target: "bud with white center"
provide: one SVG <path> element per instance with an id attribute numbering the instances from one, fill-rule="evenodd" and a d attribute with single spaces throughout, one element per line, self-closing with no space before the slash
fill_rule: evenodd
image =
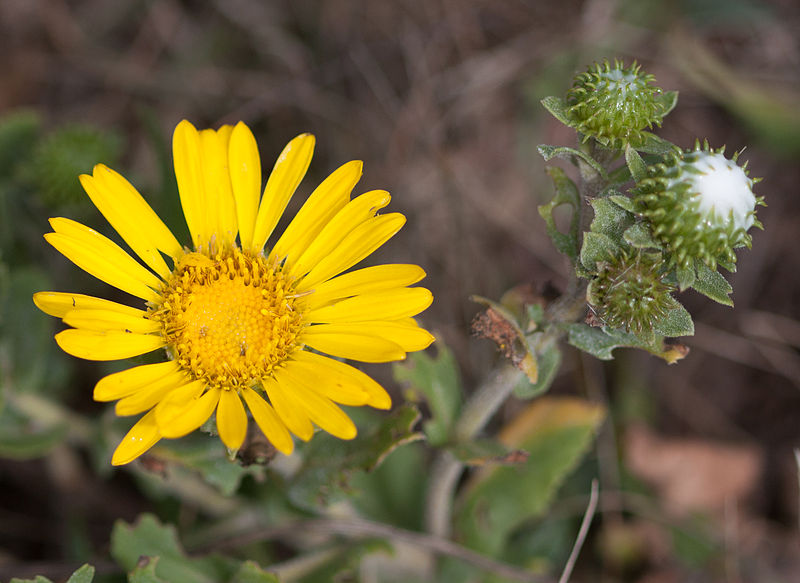
<path id="1" fill-rule="evenodd" d="M 755 207 L 763 203 L 762 198 L 754 196 L 752 188 L 756 180 L 749 178 L 745 168 L 737 164 L 737 154 L 730 160 L 723 155 L 724 149 L 710 150 L 707 143 L 702 147 L 697 143 L 694 150 L 673 155 L 668 161 L 648 167 L 648 177 L 640 182 L 632 192 L 635 211 L 650 223 L 653 236 L 664 246 L 670 262 L 677 267 L 689 270 L 698 258 L 714 270 L 718 263 L 730 270 L 734 270 L 736 259 L 734 248 L 751 247 L 751 237 L 746 232 L 753 226 L 763 228 L 755 215 Z"/>

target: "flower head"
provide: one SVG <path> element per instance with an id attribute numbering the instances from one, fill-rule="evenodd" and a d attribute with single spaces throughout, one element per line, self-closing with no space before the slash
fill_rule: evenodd
<path id="1" fill-rule="evenodd" d="M 665 316 L 669 308 L 673 305 L 671 293 L 676 288 L 664 281 L 665 275 L 660 254 L 650 254 L 639 251 L 633 252 L 621 251 L 607 261 L 598 262 L 598 272 L 587 288 L 587 300 L 597 313 L 603 324 L 612 328 L 621 328 L 639 334 L 653 327 L 656 322 Z"/>
<path id="2" fill-rule="evenodd" d="M 73 327 L 55 335 L 60 348 L 73 356 L 93 360 L 124 359 L 164 348 L 168 358 L 163 362 L 138 366 L 102 378 L 93 390 L 96 401 L 116 401 L 117 415 L 143 415 L 118 445 L 111 462 L 116 465 L 131 462 L 163 438 L 177 438 L 194 431 L 215 414 L 220 438 L 229 449 L 238 449 L 245 439 L 249 413 L 277 450 L 289 455 L 293 449 L 292 433 L 305 441 L 312 437 L 315 424 L 340 439 L 355 437 L 356 426 L 336 404 L 390 408 L 390 396 L 372 378 L 336 358 L 381 363 L 404 358 L 407 352 L 426 348 L 434 338 L 411 318 L 431 305 L 432 295 L 426 288 L 410 287 L 426 275 L 417 265 L 389 264 L 348 271 L 393 236 L 406 222 L 402 213 L 376 214 L 391 201 L 388 193 L 377 189 L 350 199 L 363 167 L 357 160 L 344 164 L 318 186 L 270 249 L 265 246 L 310 163 L 315 138 L 305 133 L 291 141 L 278 158 L 261 196 L 262 177 L 258 149 L 251 131 L 243 124 L 198 132 L 187 120 L 178 124 L 173 139 L 173 154 L 182 207 L 192 239 L 191 247 L 183 247 L 131 184 L 112 169 L 100 164 L 80 181 L 91 200 L 140 260 L 89 227 L 63 217 L 49 220 L 54 232 L 45 235 L 46 240 L 76 265 L 101 280 L 144 301 L 140 309 L 77 293 L 41 292 L 34 295 L 36 306 Z"/>
<path id="3" fill-rule="evenodd" d="M 660 126 L 662 118 L 668 113 L 669 106 L 660 88 L 651 84 L 655 81 L 654 76 L 640 71 L 640 66 L 635 63 L 627 68 L 616 60 L 613 66 L 606 60 L 602 65 L 597 64 L 591 69 L 578 75 L 567 95 L 568 115 L 572 126 L 584 135 L 584 140 L 591 138 L 610 148 L 621 149 L 629 142 L 636 144 L 641 140 L 641 130 L 654 126 Z"/>
<path id="4" fill-rule="evenodd" d="M 640 182 L 632 192 L 634 204 L 638 213 L 650 222 L 653 234 L 665 247 L 673 265 L 689 269 L 697 258 L 713 268 L 719 263 L 731 269 L 736 261 L 735 248 L 751 246 L 751 237 L 747 232 L 752 226 L 762 227 L 755 215 L 755 207 L 764 202 L 753 194 L 752 188 L 755 181 L 749 178 L 745 168 L 738 165 L 736 154 L 729 160 L 724 155 L 724 148 L 712 151 L 706 142 L 702 147 L 698 143 L 693 150 L 674 154 L 665 162 L 648 167 L 648 177 Z"/>

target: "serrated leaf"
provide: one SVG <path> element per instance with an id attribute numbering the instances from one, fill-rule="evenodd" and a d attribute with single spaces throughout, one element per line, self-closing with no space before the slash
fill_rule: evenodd
<path id="1" fill-rule="evenodd" d="M 537 355 L 538 367 L 538 377 L 536 383 L 531 383 L 527 377 L 521 378 L 519 383 L 514 387 L 514 394 L 517 398 L 524 399 L 531 399 L 545 393 L 549 389 L 556 377 L 561 363 L 561 352 L 556 343 L 553 343 L 546 348 Z"/>
<path id="2" fill-rule="evenodd" d="M 548 507 L 558 487 L 586 452 L 599 425 L 605 417 L 604 407 L 576 398 L 560 398 L 546 397 L 533 402 L 500 433 L 500 441 L 511 449 L 523 449 L 529 453 L 529 458 L 525 464 L 508 467 L 490 467 L 480 472 L 468 483 L 459 505 L 455 520 L 459 535 L 466 545 L 490 556 L 498 556 L 505 547 L 509 537 L 518 526 L 541 515 Z"/>
<path id="3" fill-rule="evenodd" d="M 431 412 L 431 419 L 425 422 L 423 426 L 428 441 L 435 446 L 441 445 L 449 440 L 461 406 L 461 381 L 456 360 L 449 348 L 440 341 L 436 343 L 437 351 L 436 359 L 425 352 L 411 353 L 406 363 L 393 365 L 393 373 L 396 381 L 410 385 L 410 390 L 422 392 Z"/>
<path id="4" fill-rule="evenodd" d="M 641 141 L 634 146 L 637 151 L 664 157 L 675 151 L 679 151 L 678 146 L 651 133 L 646 131 L 641 131 Z"/>
<path id="5" fill-rule="evenodd" d="M 167 581 L 157 576 L 155 571 L 159 558 L 160 557 L 154 557 L 142 556 L 133 570 L 128 573 L 128 583 L 168 583 Z"/>
<path id="6" fill-rule="evenodd" d="M 230 583 L 280 583 L 280 580 L 275 575 L 264 570 L 255 561 L 245 561 L 236 573 Z"/>
<path id="7" fill-rule="evenodd" d="M 303 465 L 296 473 L 288 490 L 290 500 L 299 507 L 314 512 L 354 493 L 349 479 L 356 470 L 372 471 L 395 449 L 405 444 L 424 439 L 423 435 L 414 429 L 422 415 L 414 404 L 406 404 L 399 407 L 368 431 L 360 431 L 355 439 L 348 441 L 341 440 L 321 431 L 308 443 L 297 448 L 303 459 Z M 369 411 L 360 411 L 359 415 L 369 415 L 374 422 L 374 417 Z"/>
<path id="8" fill-rule="evenodd" d="M 607 261 L 614 256 L 620 251 L 620 247 L 608 236 L 600 233 L 590 231 L 584 234 L 583 244 L 580 255 L 581 265 L 590 272 L 597 272 L 597 261 Z"/>
<path id="9" fill-rule="evenodd" d="M 728 296 L 734 291 L 729 283 L 718 271 L 710 269 L 704 262 L 696 261 L 697 277 L 692 285 L 692 288 L 709 298 L 723 305 L 734 306 L 732 299 Z"/>
<path id="10" fill-rule="evenodd" d="M 152 514 L 142 514 L 134 525 L 130 525 L 118 520 L 114 525 L 111 536 L 111 556 L 127 571 L 133 571 L 137 566 L 141 556 L 153 558 L 158 557 L 158 561 L 155 567 L 155 575 L 171 583 L 217 583 L 227 580 L 231 575 L 229 567 L 213 557 L 193 558 L 187 557 L 179 542 L 175 528 L 170 525 L 162 525 Z"/>
<path id="11" fill-rule="evenodd" d="M 72 574 L 66 583 L 90 583 L 93 581 L 95 573 L 95 568 L 88 564 L 84 564 Z"/>
<path id="12" fill-rule="evenodd" d="M 569 127 L 572 125 L 568 115 L 568 106 L 564 99 L 554 96 L 548 96 L 541 100 L 541 103 L 547 111 L 563 124 Z"/>
<path id="13" fill-rule="evenodd" d="M 576 186 L 559 167 L 549 167 L 545 169 L 553 181 L 557 193 L 550 202 L 537 208 L 539 213 L 545 221 L 546 229 L 556 248 L 562 253 L 566 254 L 574 262 L 577 256 L 579 219 L 577 210 L 580 203 L 580 197 Z M 572 210 L 570 225 L 567 233 L 561 233 L 558 229 L 552 215 L 555 208 L 563 205 L 569 205 Z"/>
<path id="14" fill-rule="evenodd" d="M 568 335 L 568 343 L 576 348 L 603 360 L 610 360 L 614 358 L 612 353 L 615 348 L 636 348 L 645 350 L 650 353 L 663 359 L 671 364 L 684 357 L 688 351 L 683 346 L 677 345 L 664 346 L 663 337 L 654 335 L 646 340 L 630 332 L 618 329 L 592 327 L 581 323 L 565 324 Z"/>
<path id="15" fill-rule="evenodd" d="M 661 248 L 660 243 L 653 238 L 649 228 L 644 222 L 637 222 L 627 228 L 623 234 L 623 237 L 626 242 L 633 247 L 638 248 Z"/>
<path id="16" fill-rule="evenodd" d="M 590 230 L 596 233 L 600 233 L 609 237 L 615 242 L 621 240 L 624 232 L 627 228 L 633 224 L 634 218 L 633 214 L 627 211 L 615 202 L 607 198 L 596 198 L 591 201 L 594 212 L 594 217 L 590 226 Z"/>
<path id="17" fill-rule="evenodd" d="M 694 325 L 690 314 L 677 300 L 671 298 L 672 307 L 667 312 L 664 318 L 660 319 L 653 324 L 653 328 L 656 334 L 666 337 L 671 337 L 690 336 L 694 335 Z"/>
<path id="18" fill-rule="evenodd" d="M 564 159 L 577 166 L 580 159 L 595 171 L 599 175 L 604 179 L 608 179 L 607 171 L 599 163 L 586 153 L 573 148 L 562 146 L 539 145 L 537 149 L 546 162 L 554 158 Z"/>
<path id="19" fill-rule="evenodd" d="M 625 156 L 626 164 L 634 181 L 638 183 L 647 177 L 647 167 L 644 161 L 637 151 L 628 143 L 625 150 Z"/>

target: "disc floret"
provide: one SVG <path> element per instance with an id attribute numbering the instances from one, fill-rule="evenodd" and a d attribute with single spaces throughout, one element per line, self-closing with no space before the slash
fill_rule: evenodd
<path id="1" fill-rule="evenodd" d="M 648 168 L 648 177 L 640 182 L 632 192 L 635 210 L 650 223 L 653 236 L 664 246 L 671 265 L 688 270 L 698 258 L 714 270 L 718 264 L 733 270 L 736 261 L 735 248 L 751 247 L 751 236 L 746 232 L 753 226 L 763 228 L 756 217 L 755 207 L 763 203 L 763 199 L 754 195 L 752 188 L 756 181 L 748 177 L 746 167 L 737 165 L 738 154 L 729 159 L 724 156 L 724 148 L 712 151 L 706 142 L 702 147 L 698 142 L 693 150 L 672 154 L 666 161 Z"/>
<path id="2" fill-rule="evenodd" d="M 161 322 L 164 338 L 173 359 L 194 378 L 204 380 L 209 387 L 238 388 L 254 385 L 266 377 L 298 347 L 297 336 L 303 324 L 302 313 L 290 282 L 279 265 L 272 265 L 262 256 L 251 256 L 234 249 L 218 253 L 212 258 L 196 252 L 185 255 L 167 282 L 162 294 L 163 302 L 150 310 L 150 317 Z"/>
<path id="3" fill-rule="evenodd" d="M 639 65 L 635 63 L 627 68 L 620 62 L 615 60 L 613 67 L 608 61 L 598 64 L 577 76 L 566 97 L 568 118 L 571 126 L 583 134 L 583 141 L 593 138 L 604 146 L 615 149 L 622 149 L 629 143 L 636 145 L 642 141 L 642 130 L 661 125 L 662 118 L 669 112 L 668 101 L 664 99 L 662 89 L 652 84 L 655 80 L 654 75 L 642 73 Z"/>

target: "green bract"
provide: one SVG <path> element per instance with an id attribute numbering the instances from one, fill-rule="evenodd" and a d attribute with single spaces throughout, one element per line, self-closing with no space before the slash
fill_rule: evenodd
<path id="1" fill-rule="evenodd" d="M 637 63 L 626 69 L 621 62 L 615 61 L 613 67 L 606 60 L 602 65 L 597 64 L 591 69 L 578 75 L 566 97 L 567 108 L 566 113 L 570 126 L 582 133 L 585 141 L 592 137 L 604 146 L 615 149 L 623 149 L 626 143 L 637 145 L 643 141 L 642 129 L 658 126 L 671 107 L 670 100 L 665 99 L 661 88 L 651 85 L 655 80 L 653 75 L 641 73 Z"/>
<path id="2" fill-rule="evenodd" d="M 659 253 L 631 252 L 622 251 L 608 261 L 598 262 L 598 274 L 589 284 L 587 291 L 587 299 L 604 325 L 613 328 L 620 328 L 639 334 L 651 328 L 666 316 L 667 312 L 674 307 L 675 302 L 670 294 L 676 288 L 664 281 L 663 261 Z"/>
<path id="3" fill-rule="evenodd" d="M 697 258 L 714 270 L 718 264 L 732 271 L 736 261 L 735 248 L 751 246 L 751 238 L 746 231 L 753 226 L 761 228 L 761 223 L 755 218 L 755 206 L 764 202 L 753 194 L 752 187 L 755 181 L 749 178 L 745 169 L 737 164 L 737 154 L 731 159 L 724 158 L 724 148 L 712 151 L 706 142 L 702 147 L 698 142 L 693 150 L 673 154 L 664 162 L 647 167 L 647 175 L 632 192 L 634 211 L 650 223 L 653 236 L 664 246 L 670 265 L 689 270 Z"/>

